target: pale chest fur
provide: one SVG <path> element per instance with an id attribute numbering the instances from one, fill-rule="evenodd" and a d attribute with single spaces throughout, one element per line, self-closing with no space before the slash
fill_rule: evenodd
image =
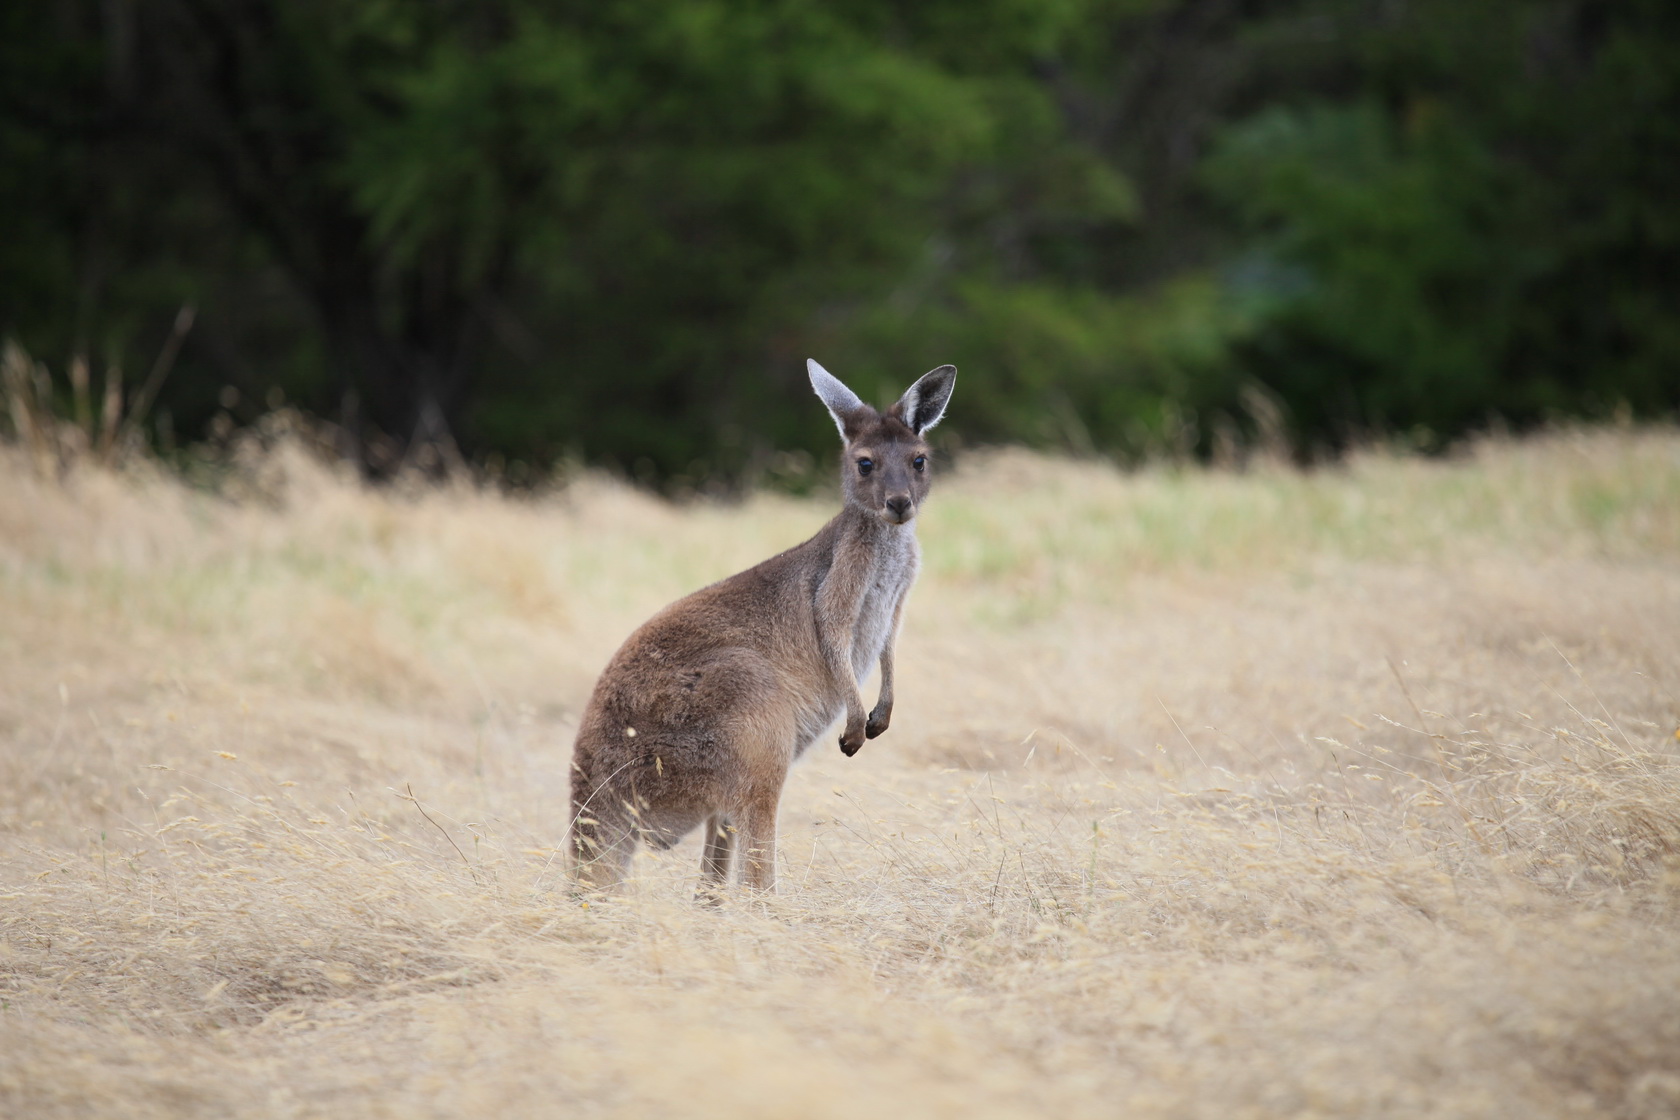
<path id="1" fill-rule="evenodd" d="M 891 634 L 894 612 L 916 578 L 919 569 L 920 551 L 912 525 L 884 535 L 873 551 L 871 567 L 862 597 L 852 639 L 852 664 L 855 675 L 860 682 L 874 669 Z"/>

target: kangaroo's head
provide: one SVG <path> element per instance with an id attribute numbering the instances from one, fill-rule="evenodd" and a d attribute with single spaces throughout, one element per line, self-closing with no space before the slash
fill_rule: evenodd
<path id="1" fill-rule="evenodd" d="M 843 482 L 846 502 L 870 511 L 889 524 L 902 525 L 912 520 L 929 487 L 930 451 L 922 436 L 941 419 L 954 386 L 956 367 L 943 365 L 922 376 L 884 413 L 868 405 L 815 361 L 807 360 L 811 384 L 834 418 L 844 443 Z"/>

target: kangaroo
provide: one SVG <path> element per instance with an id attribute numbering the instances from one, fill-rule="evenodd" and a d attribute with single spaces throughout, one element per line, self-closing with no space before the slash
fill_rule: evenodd
<path id="1" fill-rule="evenodd" d="M 604 668 L 584 712 L 573 751 L 570 845 L 574 878 L 586 889 L 607 890 L 620 880 L 639 840 L 665 850 L 704 822 L 700 894 L 714 899 L 726 882 L 739 844 L 741 882 L 758 891 L 773 892 L 777 806 L 790 765 L 843 716 L 839 747 L 848 758 L 889 727 L 894 697 L 894 650 L 905 599 L 921 563 L 913 521 L 930 481 L 930 451 L 922 437 L 942 418 L 954 385 L 956 367 L 944 364 L 921 377 L 883 414 L 813 361 L 807 361 L 810 382 L 837 425 L 843 442 L 843 509 L 810 540 L 667 606 L 632 634 Z M 866 714 L 858 685 L 877 661 L 881 670 L 878 701 Z"/>

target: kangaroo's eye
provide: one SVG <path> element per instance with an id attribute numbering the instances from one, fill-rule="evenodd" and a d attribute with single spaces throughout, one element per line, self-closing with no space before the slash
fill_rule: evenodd
<path id="1" fill-rule="evenodd" d="M 926 457 L 922 455 L 917 455 L 912 462 L 914 469 L 919 472 L 924 471 L 926 464 Z"/>
<path id="2" fill-rule="evenodd" d="M 858 460 L 857 464 L 860 475 L 865 476 L 870 474 L 874 465 L 872 460 L 868 458 L 863 458 Z"/>

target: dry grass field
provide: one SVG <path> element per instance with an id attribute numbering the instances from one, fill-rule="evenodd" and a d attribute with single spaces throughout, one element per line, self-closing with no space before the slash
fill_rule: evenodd
<path id="1" fill-rule="evenodd" d="M 781 894 L 694 908 L 697 843 L 639 858 L 627 893 L 585 905 L 566 893 L 561 854 L 573 723 L 597 671 L 635 624 L 668 600 L 802 539 L 832 514 L 832 499 L 672 506 L 596 477 L 521 499 L 463 486 L 365 491 L 285 444 L 247 460 L 214 494 L 143 467 L 41 480 L 21 451 L 0 447 L 0 1115 L 7 1117 L 1368 1117 L 1666 1117 L 1680 1109 L 1680 432 L 1605 429 L 1487 442 L 1449 461 L 1370 453 L 1331 471 L 1118 470 L 1015 453 L 973 454 L 938 482 L 920 527 L 927 563 L 908 614 L 893 729 L 850 760 L 824 747 L 793 771 L 781 808 Z"/>

